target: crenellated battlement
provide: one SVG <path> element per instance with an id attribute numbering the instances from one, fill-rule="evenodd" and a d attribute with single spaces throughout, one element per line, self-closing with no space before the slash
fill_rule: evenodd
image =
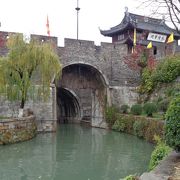
<path id="1" fill-rule="evenodd" d="M 95 50 L 106 49 L 115 49 L 121 47 L 126 47 L 126 45 L 125 44 L 115 43 L 101 42 L 100 46 L 96 46 L 94 41 L 84 40 L 79 40 L 75 39 L 65 38 L 64 41 L 64 46 L 65 48 L 72 47 L 79 47 L 90 48 L 94 48 Z"/>
<path id="2" fill-rule="evenodd" d="M 72 49 L 73 46 L 73 48 L 82 49 L 94 49 L 94 51 L 99 52 L 99 53 L 104 50 L 109 50 L 118 49 L 121 47 L 126 47 L 126 45 L 124 44 L 101 42 L 101 44 L 100 46 L 96 46 L 94 41 L 85 40 L 81 40 L 66 38 L 64 40 L 64 46 L 62 47 L 58 47 L 58 38 L 54 36 L 49 36 L 51 37 L 44 35 L 30 34 L 30 40 L 33 39 L 35 39 L 40 42 L 49 42 L 53 43 L 54 46 L 62 50 L 65 49 Z M 6 43 L 10 35 L 15 34 L 22 34 L 23 36 L 23 33 L 13 32 L 0 31 L 0 55 L 6 55 L 7 53 Z"/>

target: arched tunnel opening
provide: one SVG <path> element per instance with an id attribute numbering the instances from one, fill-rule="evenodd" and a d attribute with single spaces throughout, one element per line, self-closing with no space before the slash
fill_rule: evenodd
<path id="1" fill-rule="evenodd" d="M 99 124 L 103 123 L 104 117 L 104 113 L 106 101 L 106 83 L 104 78 L 101 72 L 96 68 L 90 65 L 77 63 L 78 64 L 72 64 L 67 66 L 62 69 L 62 75 L 60 79 L 56 84 L 57 90 L 57 118 L 59 123 L 72 123 L 76 122 L 78 123 L 83 122 L 91 124 L 93 126 L 100 127 Z"/>
<path id="2" fill-rule="evenodd" d="M 72 123 L 79 122 L 80 116 L 81 116 L 79 103 L 77 98 L 75 94 L 71 91 L 67 89 L 63 88 L 57 88 L 57 106 L 58 110 L 57 113 L 57 118 L 59 123 Z"/>

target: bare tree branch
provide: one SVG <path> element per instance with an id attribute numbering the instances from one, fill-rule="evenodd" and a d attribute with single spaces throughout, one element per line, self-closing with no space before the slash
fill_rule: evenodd
<path id="1" fill-rule="evenodd" d="M 170 20 L 170 21 L 173 25 L 175 27 L 176 31 L 180 33 L 180 0 L 139 0 L 140 2 L 140 3 L 137 8 L 148 8 L 152 11 L 151 16 L 156 16 L 156 17 L 160 15 L 164 16 L 167 21 Z"/>

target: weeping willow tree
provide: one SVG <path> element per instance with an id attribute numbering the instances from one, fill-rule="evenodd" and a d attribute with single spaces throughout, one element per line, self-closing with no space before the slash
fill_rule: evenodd
<path id="1" fill-rule="evenodd" d="M 50 84 L 55 77 L 58 77 L 61 71 L 61 66 L 59 60 L 59 58 L 55 52 L 53 46 L 49 43 L 41 43 L 35 40 L 32 40 L 28 43 L 24 42 L 23 35 L 11 35 L 7 42 L 7 46 L 9 50 L 8 55 L 0 58 L 0 89 L 1 95 L 5 95 L 8 100 L 20 100 L 20 108 L 23 109 L 26 101 L 27 101 L 30 95 L 30 91 L 35 90 L 34 93 L 38 91 L 38 95 L 42 97 L 45 101 L 49 96 L 50 92 Z"/>

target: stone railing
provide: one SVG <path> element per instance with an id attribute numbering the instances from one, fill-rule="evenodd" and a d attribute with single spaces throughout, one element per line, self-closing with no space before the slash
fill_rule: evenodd
<path id="1" fill-rule="evenodd" d="M 37 133 L 37 126 L 35 121 L 35 117 L 36 116 L 32 115 L 31 116 L 19 118 L 14 118 L 4 119 L 0 120 L 0 143 L 1 145 L 5 144 L 9 144 L 19 142 L 25 141 L 34 138 Z"/>

